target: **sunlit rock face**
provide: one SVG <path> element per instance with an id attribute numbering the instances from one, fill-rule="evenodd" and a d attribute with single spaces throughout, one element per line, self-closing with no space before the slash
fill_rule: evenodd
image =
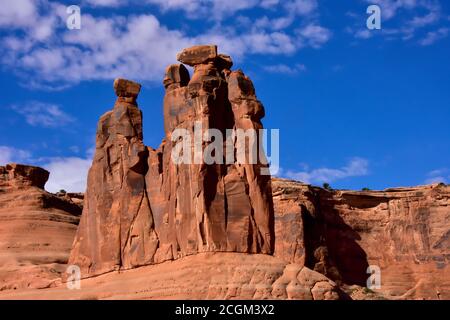
<path id="1" fill-rule="evenodd" d="M 177 141 L 173 141 L 172 133 L 177 129 L 184 129 L 193 136 L 195 127 L 200 126 L 202 130 L 215 129 L 222 133 L 223 147 L 220 153 L 224 159 L 227 153 L 237 153 L 237 142 L 233 141 L 226 149 L 227 129 L 262 129 L 261 119 L 264 115 L 264 108 L 257 99 L 251 80 L 240 71 L 231 71 L 232 61 L 229 56 L 218 54 L 216 46 L 196 46 L 182 51 L 178 56 L 178 60 L 183 63 L 169 66 L 163 81 L 166 91 L 163 110 L 166 137 L 159 148 L 155 150 L 143 145 L 142 114 L 136 102 L 141 85 L 125 79 L 116 79 L 114 83 L 115 92 L 118 97 L 113 109 L 102 116 L 98 124 L 95 156 L 89 174 L 84 210 L 71 254 L 70 263 L 81 267 L 83 277 L 104 273 L 112 270 L 127 269 L 174 259 L 202 252 L 231 252 L 272 254 L 274 249 L 274 218 L 270 177 L 267 173 L 267 161 L 247 162 L 241 164 L 219 161 L 209 164 L 204 161 L 189 163 L 174 163 L 172 155 Z M 203 141 L 200 146 L 201 153 L 208 152 L 212 141 Z M 192 79 L 184 64 L 194 67 Z"/>
<path id="2" fill-rule="evenodd" d="M 49 172 L 38 167 L 16 164 L 12 163 L 5 166 L 0 166 L 0 291 L 30 288 L 43 288 L 53 286 L 60 282 L 61 274 L 65 272 L 65 268 L 81 212 L 81 204 L 73 202 L 67 193 L 64 197 L 46 192 L 43 188 L 49 177 Z"/>
<path id="3" fill-rule="evenodd" d="M 276 179 L 272 181 L 274 195 L 275 219 L 275 256 L 288 261 L 303 263 L 308 267 L 325 275 L 342 285 L 357 285 L 365 287 L 373 284 L 375 291 L 390 299 L 450 299 L 449 261 L 450 257 L 450 187 L 440 184 L 407 188 L 393 188 L 380 191 L 352 191 L 340 190 L 330 191 L 294 181 Z M 367 281 L 371 275 L 368 271 L 370 265 L 370 272 L 379 268 L 380 286 Z"/>

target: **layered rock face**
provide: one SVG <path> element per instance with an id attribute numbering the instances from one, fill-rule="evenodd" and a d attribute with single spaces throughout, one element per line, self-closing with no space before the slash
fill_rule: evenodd
<path id="1" fill-rule="evenodd" d="M 232 62 L 230 57 L 218 54 L 216 46 L 198 46 L 183 50 L 178 56 L 179 61 L 194 67 L 192 79 L 183 64 L 172 65 L 167 68 L 164 83 L 166 90 L 164 101 L 164 115 L 166 138 L 157 150 L 143 146 L 142 115 L 136 101 L 140 88 L 139 84 L 121 78 L 115 81 L 114 86 L 118 98 L 113 110 L 102 116 L 98 124 L 96 150 L 92 166 L 89 172 L 84 210 L 69 262 L 80 266 L 84 277 L 119 269 L 127 269 L 174 259 L 202 252 L 220 251 L 271 254 L 273 250 L 273 211 L 270 176 L 261 173 L 267 173 L 266 161 L 231 163 L 224 161 L 227 156 L 241 152 L 236 138 L 226 147 L 227 129 L 262 129 L 261 119 L 264 115 L 263 105 L 256 98 L 252 82 L 240 71 L 231 71 Z M 177 163 L 172 155 L 180 142 L 172 136 L 177 129 L 195 139 L 197 127 L 201 127 L 199 144 L 194 142 L 182 152 L 192 151 L 192 163 Z M 220 150 L 212 148 L 213 137 L 203 138 L 207 129 L 213 129 L 222 134 L 223 146 Z M 209 163 L 201 156 L 208 151 L 216 161 Z M 193 159 L 200 154 L 200 161 Z"/>
<path id="2" fill-rule="evenodd" d="M 81 207 L 68 199 L 64 199 L 49 193 L 43 189 L 50 173 L 37 167 L 14 164 L 0 166 L 0 290 L 11 289 L 48 287 L 57 283 L 65 269 L 81 212 Z"/>
<path id="3" fill-rule="evenodd" d="M 366 286 L 368 277 L 367 268 L 374 265 L 381 269 L 381 288 L 375 291 L 382 293 L 387 298 L 403 298 L 450 299 L 450 279 L 448 275 L 450 254 L 450 187 L 442 185 L 433 185 L 420 187 L 388 189 L 384 191 L 329 191 L 296 182 L 276 179 L 273 182 L 276 223 L 276 232 L 275 255 L 288 261 L 304 261 L 305 265 L 325 275 L 341 284 Z"/>
<path id="4" fill-rule="evenodd" d="M 37 167 L 22 165 L 13 163 L 5 166 L 0 166 L 0 187 L 2 192 L 6 192 L 14 190 L 25 189 L 29 187 L 35 187 L 43 189 L 49 177 L 49 172 L 41 168 Z"/>

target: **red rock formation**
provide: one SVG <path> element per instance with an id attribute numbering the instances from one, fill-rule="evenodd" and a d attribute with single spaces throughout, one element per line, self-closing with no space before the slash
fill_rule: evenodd
<path id="1" fill-rule="evenodd" d="M 41 168 L 37 167 L 22 165 L 13 163 L 0 168 L 0 186 L 3 192 L 16 189 L 25 189 L 29 187 L 35 187 L 43 189 L 49 177 L 49 172 Z"/>
<path id="2" fill-rule="evenodd" d="M 88 179 L 88 186 L 83 214 L 69 263 L 81 266 L 84 277 L 117 269 L 126 269 L 177 258 L 201 252 L 222 251 L 269 254 L 273 252 L 273 211 L 270 176 L 261 175 L 262 169 L 267 169 L 267 165 L 261 162 L 237 164 L 218 163 L 208 164 L 203 161 L 192 164 L 174 162 L 171 155 L 178 141 L 172 141 L 172 133 L 177 129 L 185 129 L 194 136 L 194 129 L 199 123 L 204 131 L 212 128 L 221 131 L 225 142 L 227 129 L 262 129 L 260 120 L 264 115 L 264 108 L 256 98 L 252 82 L 239 71 L 231 72 L 232 59 L 224 55 L 217 55 L 217 46 L 198 46 L 185 50 L 177 56 L 180 61 L 194 67 L 194 73 L 191 80 L 187 70 L 182 64 L 172 65 L 167 68 L 163 83 L 166 89 L 164 104 L 164 115 L 166 138 L 157 150 L 145 147 L 142 141 L 142 115 L 136 104 L 140 86 L 134 82 L 119 79 L 113 84 L 118 98 L 113 110 L 102 116 L 98 124 L 96 151 Z M 234 141 L 230 151 L 223 147 L 222 158 L 229 152 L 236 153 L 238 141 Z M 211 141 L 200 144 L 200 151 L 206 152 Z"/>
<path id="3" fill-rule="evenodd" d="M 343 284 L 366 286 L 368 276 L 366 272 L 369 265 L 378 265 L 381 269 L 381 290 L 376 290 L 388 298 L 403 298 L 450 299 L 450 281 L 448 266 L 450 255 L 450 187 L 442 185 L 433 185 L 420 187 L 388 189 L 384 191 L 328 191 L 296 182 L 277 179 L 273 181 L 276 227 L 275 255 L 288 261 L 305 261 L 305 265 Z"/>
<path id="4" fill-rule="evenodd" d="M 9 164 L 0 168 L 0 290 L 28 288 L 41 288 L 54 285 L 60 281 L 61 273 L 65 272 L 65 268 L 81 212 L 81 208 L 70 200 L 66 200 L 46 192 L 43 188 L 49 176 L 48 172 L 41 168 L 15 164 Z"/>
<path id="5" fill-rule="evenodd" d="M 113 110 L 108 112 L 102 116 L 99 122 L 97 132 L 96 150 L 92 166 L 89 171 L 83 213 L 71 254 L 70 264 L 76 264 L 81 267 L 83 275 L 102 273 L 121 268 L 128 268 L 151 263 L 158 244 L 158 239 L 153 228 L 153 219 L 148 200 L 145 184 L 145 175 L 147 171 L 147 148 L 143 145 L 142 122 L 142 115 L 136 104 L 136 100 L 141 85 L 127 80 L 117 79 L 114 83 L 114 88 L 118 97 Z"/>

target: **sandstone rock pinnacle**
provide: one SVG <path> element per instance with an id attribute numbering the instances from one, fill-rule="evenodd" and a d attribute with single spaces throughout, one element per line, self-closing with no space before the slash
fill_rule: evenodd
<path id="1" fill-rule="evenodd" d="M 84 277 L 119 269 L 127 269 L 174 259 L 198 253 L 219 251 L 273 254 L 274 223 L 270 176 L 260 175 L 261 169 L 268 166 L 259 162 L 254 164 L 228 164 L 220 163 L 174 164 L 171 155 L 176 142 L 170 139 L 174 129 L 187 129 L 190 133 L 198 122 L 204 130 L 214 128 L 224 132 L 228 129 L 262 129 L 261 119 L 264 115 L 264 108 L 257 99 L 251 80 L 240 71 L 231 71 L 232 61 L 229 56 L 217 53 L 217 46 L 209 45 L 185 49 L 176 57 L 181 62 L 195 68 L 191 79 L 184 64 L 175 64 L 168 67 L 163 81 L 166 92 L 164 100 L 164 121 L 166 136 L 158 150 L 143 145 L 142 114 L 136 103 L 140 88 L 140 84 L 124 79 L 115 79 L 114 88 L 118 98 L 113 109 L 102 116 L 98 125 L 95 156 L 89 174 L 84 209 L 69 263 L 79 265 Z M 202 146 L 203 150 L 207 147 L 207 143 Z"/>

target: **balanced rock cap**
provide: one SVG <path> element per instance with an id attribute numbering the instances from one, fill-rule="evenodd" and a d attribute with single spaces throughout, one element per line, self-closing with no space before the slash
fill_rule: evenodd
<path id="1" fill-rule="evenodd" d="M 217 57 L 217 45 L 199 45 L 184 49 L 177 56 L 177 60 L 181 62 L 190 66 L 194 66 L 200 64 L 206 63 L 213 60 Z"/>
<path id="2" fill-rule="evenodd" d="M 114 90 L 117 96 L 120 97 L 131 97 L 136 98 L 139 94 L 141 88 L 140 84 L 133 81 L 120 78 L 116 78 L 114 82 Z"/>

